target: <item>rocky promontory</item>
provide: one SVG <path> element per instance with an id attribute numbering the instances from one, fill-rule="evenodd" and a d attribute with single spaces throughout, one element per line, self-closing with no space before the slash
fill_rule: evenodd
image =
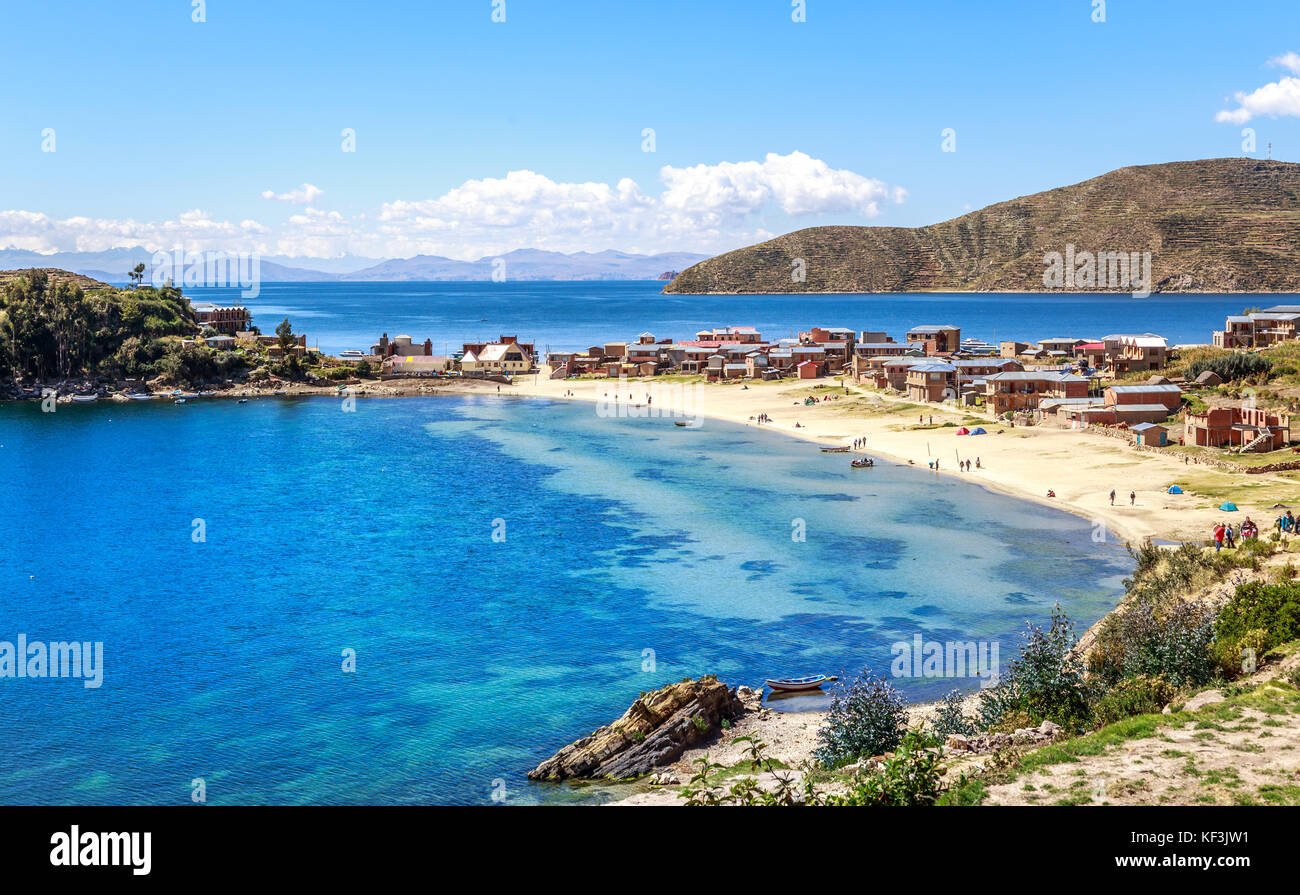
<path id="1" fill-rule="evenodd" d="M 722 722 L 738 719 L 747 709 L 742 693 L 718 681 L 716 675 L 708 675 L 695 680 L 687 679 L 641 695 L 618 720 L 567 746 L 529 772 L 528 778 L 534 780 L 595 779 L 627 779 L 644 775 L 674 762 L 689 748 L 712 739 L 722 730 Z"/>

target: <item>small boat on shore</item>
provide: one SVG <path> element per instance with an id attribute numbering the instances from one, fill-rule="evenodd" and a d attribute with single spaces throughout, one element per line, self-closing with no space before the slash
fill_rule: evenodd
<path id="1" fill-rule="evenodd" d="M 72 402 L 77 403 L 89 403 L 97 401 L 98 395 L 91 394 L 93 395 L 72 395 L 71 398 Z"/>
<path id="2" fill-rule="evenodd" d="M 814 675 L 806 677 L 789 679 L 769 679 L 765 681 L 766 685 L 774 691 L 785 692 L 795 692 L 819 689 L 824 683 L 837 681 L 838 677 L 823 675 Z"/>
<path id="3" fill-rule="evenodd" d="M 687 427 L 689 423 L 682 421 L 674 421 L 674 425 L 678 427 Z"/>
<path id="4" fill-rule="evenodd" d="M 855 459 L 851 461 L 851 467 L 856 468 L 871 468 L 874 464 L 874 460 L 871 458 Z"/>
<path id="5" fill-rule="evenodd" d="M 841 446 L 824 446 L 820 448 L 821 452 L 836 453 L 846 453 L 850 451 L 850 446 L 846 445 Z"/>
<path id="6" fill-rule="evenodd" d="M 130 393 L 126 395 L 130 400 L 143 401 L 149 401 L 154 400 L 155 395 L 147 393 Z"/>
<path id="7" fill-rule="evenodd" d="M 359 360 L 364 359 L 365 355 L 362 351 L 356 349 L 342 350 L 339 355 L 340 359 L 355 360 Z"/>

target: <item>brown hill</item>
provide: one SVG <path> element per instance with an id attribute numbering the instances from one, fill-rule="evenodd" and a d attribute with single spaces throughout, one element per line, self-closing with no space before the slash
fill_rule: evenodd
<path id="1" fill-rule="evenodd" d="M 1220 292 L 1300 292 L 1300 163 L 1225 158 L 1122 168 L 1084 182 L 999 203 L 941 223 L 919 228 L 832 226 L 805 229 L 703 261 L 680 273 L 663 291 L 671 293 L 787 293 L 946 291 L 1044 291 L 1045 256 L 1071 244 L 1080 252 L 1151 252 L 1153 291 Z M 796 258 L 805 261 L 805 281 L 797 282 L 791 274 Z M 1068 291 L 1133 291 L 1129 288 L 1075 288 Z"/>
<path id="2" fill-rule="evenodd" d="M 48 276 L 51 282 L 67 281 L 81 286 L 84 291 L 113 290 L 115 287 L 83 275 L 58 268 L 40 268 Z M 0 271 L 0 287 L 12 280 L 25 277 L 31 269 L 7 270 Z"/>

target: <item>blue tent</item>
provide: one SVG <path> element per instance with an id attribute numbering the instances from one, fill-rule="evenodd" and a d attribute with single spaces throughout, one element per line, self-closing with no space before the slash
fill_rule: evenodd
<path id="1" fill-rule="evenodd" d="M 1173 485 L 1169 487 L 1169 488 L 1167 493 L 1174 494 L 1182 494 L 1183 492 L 1179 485 Z"/>
<path id="2" fill-rule="evenodd" d="M 1227 512 L 1237 511 L 1238 509 L 1235 503 L 1228 501 L 1220 505 L 1219 509 L 1223 511 L 1229 511 Z"/>
<path id="3" fill-rule="evenodd" d="M 982 427 L 977 427 L 969 432 L 970 435 L 978 435 L 987 434 L 985 429 Z"/>

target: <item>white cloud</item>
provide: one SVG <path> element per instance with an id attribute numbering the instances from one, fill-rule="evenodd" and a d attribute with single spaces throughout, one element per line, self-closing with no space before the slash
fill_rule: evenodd
<path id="1" fill-rule="evenodd" d="M 1285 68 L 1294 74 L 1300 74 L 1300 54 L 1290 51 L 1280 56 L 1269 59 L 1269 64 L 1272 66 Z"/>
<path id="2" fill-rule="evenodd" d="M 1300 77 L 1284 76 L 1277 81 L 1267 84 L 1249 93 L 1239 91 L 1233 95 L 1238 108 L 1220 110 L 1214 118 L 1218 123 L 1243 124 L 1258 116 L 1278 117 L 1285 116 L 1300 117 Z M 1269 60 L 1269 66 L 1284 68 L 1294 75 L 1300 75 L 1300 54 L 1289 52 Z"/>
<path id="3" fill-rule="evenodd" d="M 892 190 L 882 181 L 864 177 L 851 171 L 832 169 L 823 161 L 797 151 L 785 156 L 769 153 L 762 162 L 753 161 L 675 168 L 666 165 L 660 172 L 667 189 L 661 199 L 664 207 L 712 221 L 758 213 L 771 202 L 789 215 L 800 215 L 854 212 L 870 218 L 879 215 L 879 201 L 893 199 L 901 202 L 904 195 Z"/>
<path id="4" fill-rule="evenodd" d="M 323 190 L 310 183 L 303 183 L 298 189 L 278 194 L 271 190 L 265 190 L 260 194 L 262 199 L 288 202 L 303 205 L 310 205 L 324 194 Z"/>
<path id="5" fill-rule="evenodd" d="M 40 251 L 92 251 L 140 245 L 152 250 L 176 247 L 251 251 L 300 257 L 337 257 L 345 253 L 387 258 L 433 254 L 473 260 L 528 246 L 566 252 L 612 248 L 645 253 L 676 250 L 718 252 L 770 238 L 773 230 L 792 229 L 771 217 L 811 218 L 807 223 L 852 222 L 879 216 L 883 204 L 904 202 L 907 191 L 795 151 L 787 155 L 769 154 L 762 160 L 660 168 L 660 194 L 651 196 L 629 177 L 613 183 L 556 181 L 532 170 L 511 171 L 503 177 L 468 180 L 435 198 L 383 202 L 376 215 L 349 215 L 310 206 L 324 192 L 309 183 L 284 195 L 266 191 L 263 197 L 304 206 L 273 228 L 251 219 L 235 223 L 216 221 L 202 211 L 186 212 L 173 221 L 147 222 L 78 218 L 55 220 L 34 212 L 0 212 L 0 244 Z"/>
<path id="6" fill-rule="evenodd" d="M 130 219 L 91 218 L 76 216 L 57 220 L 45 214 L 18 210 L 0 212 L 0 246 L 44 253 L 81 251 L 94 252 L 142 246 L 151 251 L 171 250 L 177 246 L 196 247 L 206 250 L 259 250 L 257 238 L 270 232 L 257 221 L 245 220 L 238 224 L 213 220 L 209 213 L 196 209 L 181 213 L 175 220 L 141 222 Z"/>

